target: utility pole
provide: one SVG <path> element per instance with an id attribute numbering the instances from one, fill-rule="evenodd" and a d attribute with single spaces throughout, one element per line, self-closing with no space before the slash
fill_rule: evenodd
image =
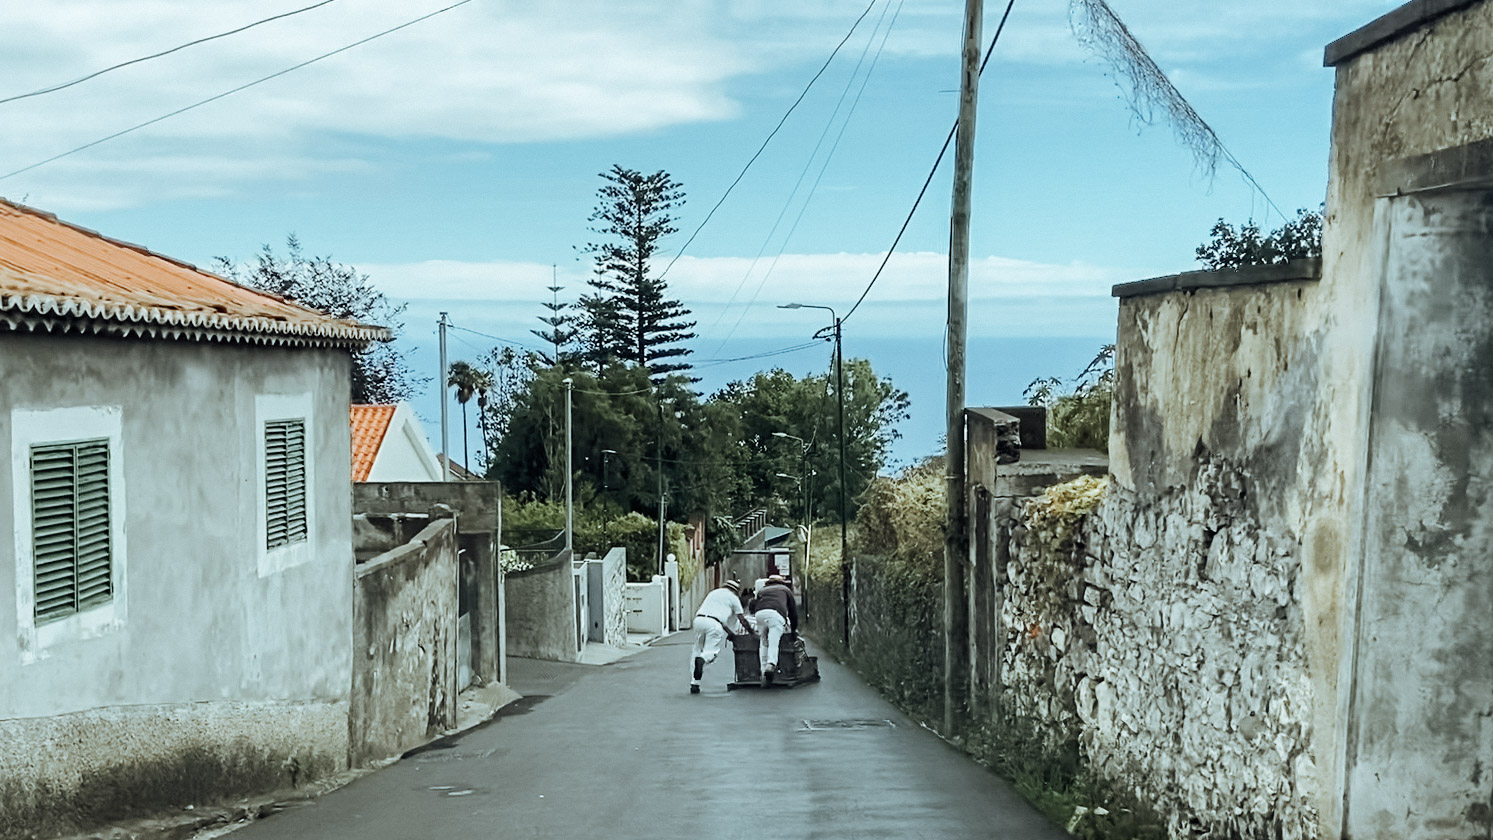
<path id="1" fill-rule="evenodd" d="M 659 420 L 656 443 L 656 469 L 659 503 L 658 573 L 662 575 L 664 571 L 666 536 L 665 526 L 666 506 L 666 496 L 664 474 L 662 468 L 662 447 L 664 428 L 664 408 L 663 401 L 661 397 L 658 404 Z"/>
<path id="2" fill-rule="evenodd" d="M 968 557 L 968 520 L 966 502 L 965 421 L 966 326 L 971 188 L 979 74 L 983 0 L 966 0 L 962 58 L 961 93 L 957 128 L 949 255 L 947 351 L 947 439 L 946 458 L 948 527 L 945 546 L 944 629 L 945 642 L 944 707 L 944 735 L 950 738 L 967 702 L 969 679 L 969 624 L 966 570 Z"/>
<path id="3" fill-rule="evenodd" d="M 836 394 L 838 403 L 839 493 L 839 509 L 841 521 L 841 556 L 842 596 L 844 607 L 843 642 L 848 655 L 851 645 L 852 583 L 852 564 L 848 544 L 848 490 L 846 464 L 845 396 L 844 389 L 842 334 L 840 318 L 831 310 L 834 321 L 834 337 L 837 378 Z"/>
<path id="4" fill-rule="evenodd" d="M 441 446 L 442 466 L 442 480 L 449 482 L 451 475 L 449 459 L 448 430 L 448 390 L 449 386 L 447 360 L 447 328 L 449 324 L 448 313 L 442 311 L 438 322 L 439 342 L 439 361 Z"/>
<path id="5" fill-rule="evenodd" d="M 573 552 L 573 493 L 572 410 L 573 381 L 569 376 L 562 381 L 566 388 L 566 475 L 565 479 L 566 495 L 566 512 L 565 545 L 567 552 Z"/>

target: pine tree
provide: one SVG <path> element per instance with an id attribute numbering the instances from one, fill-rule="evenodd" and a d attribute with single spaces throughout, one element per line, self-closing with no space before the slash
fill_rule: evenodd
<path id="1" fill-rule="evenodd" d="M 544 330 L 531 330 L 532 334 L 554 347 L 552 355 L 540 354 L 541 359 L 547 364 L 553 366 L 572 360 L 577 355 L 572 347 L 577 338 L 576 317 L 566 311 L 571 305 L 567 302 L 561 302 L 558 295 L 564 289 L 552 278 L 552 285 L 546 288 L 552 292 L 552 301 L 542 305 L 550 312 L 547 316 L 542 315 L 538 318 L 548 328 Z"/>
<path id="2" fill-rule="evenodd" d="M 600 176 L 607 182 L 598 190 L 598 202 L 589 219 L 593 232 L 607 238 L 601 242 L 588 244 L 585 249 L 594 259 L 594 275 L 588 282 L 595 292 L 581 298 L 587 358 L 599 366 L 614 358 L 644 367 L 655 377 L 690 368 L 688 364 L 678 360 L 690 352 L 682 343 L 695 337 L 689 310 L 676 300 L 666 298 L 666 282 L 652 275 L 652 263 L 662 239 L 678 231 L 670 211 L 685 202 L 682 187 L 664 170 L 648 175 L 616 165 Z"/>

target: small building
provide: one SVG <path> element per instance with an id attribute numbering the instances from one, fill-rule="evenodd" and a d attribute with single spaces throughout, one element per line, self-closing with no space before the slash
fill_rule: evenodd
<path id="1" fill-rule="evenodd" d="M 390 336 L 387 330 L 333 318 L 20 205 L 0 200 L 0 447 L 0 532 L 13 534 L 0 548 L 0 839 L 80 832 L 103 822 L 302 784 L 348 767 L 353 571 L 349 446 L 350 353 Z"/>
<path id="2" fill-rule="evenodd" d="M 421 430 L 419 421 L 408 403 L 402 401 L 394 404 L 352 405 L 350 411 L 352 450 L 352 481 L 359 482 L 433 482 L 442 480 L 441 462 Z"/>

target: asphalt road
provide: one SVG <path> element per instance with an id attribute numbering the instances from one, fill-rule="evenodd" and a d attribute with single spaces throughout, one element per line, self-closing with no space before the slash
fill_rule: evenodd
<path id="1" fill-rule="evenodd" d="M 682 632 L 627 660 L 600 667 L 513 660 L 509 682 L 526 696 L 490 722 L 306 804 L 234 831 L 234 840 L 301 838 L 308 840 L 388 840 L 410 838 L 611 838 L 661 840 L 836 838 L 1005 838 L 1031 840 L 1068 837 L 1011 791 L 1006 784 L 897 712 L 847 670 L 821 657 L 822 682 L 789 689 L 727 691 L 730 650 L 707 670 L 702 694 L 688 695 L 689 634 Z"/>

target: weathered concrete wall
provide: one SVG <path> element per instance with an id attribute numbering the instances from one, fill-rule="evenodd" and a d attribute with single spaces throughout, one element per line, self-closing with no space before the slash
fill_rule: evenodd
<path id="1" fill-rule="evenodd" d="M 282 765 L 301 754 L 298 782 L 346 765 L 346 706 L 351 678 L 351 566 L 348 401 L 349 363 L 345 352 L 0 332 L 0 451 L 26 450 L 16 433 L 16 418 L 38 410 L 98 407 L 118 417 L 123 561 L 114 621 L 104 628 L 28 649 L 17 597 L 0 599 L 0 725 L 25 737 L 0 737 L 0 837 L 30 836 L 29 824 L 63 830 L 110 818 L 123 802 L 138 810 L 180 804 L 173 787 L 189 764 L 204 795 L 248 792 L 285 783 Z M 304 397 L 311 439 L 310 538 L 301 562 L 261 574 L 256 465 L 263 456 L 254 421 L 257 399 L 268 395 Z M 18 533 L 13 499 L 27 476 L 9 460 L 0 475 L 0 533 Z M 0 540 L 0 593 L 19 592 L 15 541 Z M 196 723 L 168 739 L 153 738 L 179 709 L 189 709 Z M 49 741 L 64 731 L 83 736 L 79 742 Z M 268 719 L 275 719 L 276 736 L 261 738 Z"/>
<path id="2" fill-rule="evenodd" d="M 626 575 L 626 549 L 613 547 L 602 559 L 588 561 L 589 611 L 589 640 L 613 646 L 620 646 L 626 643 L 627 630 L 625 609 Z"/>
<path id="3" fill-rule="evenodd" d="M 290 789 L 347 768 L 348 709 L 345 703 L 230 702 L 222 701 L 105 708 L 47 717 L 0 719 L 0 839 L 19 840 L 70 835 L 109 822 L 164 813 L 261 792 Z"/>
<path id="4" fill-rule="evenodd" d="M 450 482 L 362 482 L 353 484 L 353 506 L 357 512 L 371 514 L 427 513 L 434 505 L 444 505 L 456 512 L 460 533 L 499 532 L 501 509 L 501 486 L 499 482 L 480 481 L 454 481 Z"/>
<path id="5" fill-rule="evenodd" d="M 449 518 L 431 521 L 411 541 L 356 566 L 354 594 L 354 661 L 349 723 L 350 761 L 355 766 L 399 755 L 455 726 L 457 705 L 457 655 L 458 572 L 456 524 Z"/>
<path id="6" fill-rule="evenodd" d="M 507 615 L 506 628 L 509 655 L 558 661 L 578 661 L 579 651 L 576 630 L 576 593 L 570 552 L 565 551 L 544 565 L 528 570 L 508 573 L 505 578 Z"/>
<path id="7" fill-rule="evenodd" d="M 1477 354 L 1487 335 L 1483 316 L 1487 269 L 1470 263 L 1488 234 L 1469 223 L 1486 212 L 1457 213 L 1453 224 L 1435 199 L 1393 196 L 1439 186 L 1485 184 L 1493 170 L 1463 149 L 1493 136 L 1493 3 L 1418 1 L 1328 49 L 1336 71 L 1322 292 L 1314 317 L 1324 360 L 1322 388 L 1306 434 L 1317 443 L 1303 474 L 1305 602 L 1313 661 L 1333 661 L 1339 668 L 1315 670 L 1319 739 L 1334 746 L 1321 765 L 1332 795 L 1323 807 L 1323 833 L 1363 838 L 1488 836 L 1493 827 L 1487 768 L 1490 764 L 1488 672 L 1468 665 L 1489 662 L 1487 544 L 1482 525 L 1485 443 L 1475 424 L 1486 402 L 1474 380 L 1486 381 L 1488 358 Z M 1437 247 L 1420 251 L 1420 265 L 1388 265 L 1395 249 L 1403 261 L 1406 225 L 1417 217 Z M 1416 157 L 1453 149 L 1434 166 Z M 1482 617 L 1456 623 L 1469 610 Z M 1386 771 L 1387 754 L 1399 756 Z"/>
<path id="8" fill-rule="evenodd" d="M 1036 723 L 1055 742 L 1076 741 L 1090 769 L 1142 797 L 1167 819 L 1173 838 L 1203 833 L 1294 838 L 1316 836 L 1318 799 L 1306 630 L 1297 590 L 1300 577 L 1300 518 L 1296 492 L 1306 422 L 1317 392 L 1320 366 L 1309 338 L 1308 314 L 1318 292 L 1315 263 L 1193 274 L 1117 287 L 1121 297 L 1110 449 L 1111 488 L 1096 514 L 1069 524 L 1051 511 L 1065 503 L 1028 504 L 1011 525 L 1008 552 L 995 560 L 1006 584 L 997 621 L 1004 649 L 998 668 L 1003 712 Z"/>
<path id="9" fill-rule="evenodd" d="M 1347 833 L 1356 837 L 1455 838 L 1493 835 L 1493 662 L 1493 355 L 1493 190 L 1408 195 L 1390 203 L 1368 458 L 1363 505 L 1355 665 L 1348 712 Z"/>

